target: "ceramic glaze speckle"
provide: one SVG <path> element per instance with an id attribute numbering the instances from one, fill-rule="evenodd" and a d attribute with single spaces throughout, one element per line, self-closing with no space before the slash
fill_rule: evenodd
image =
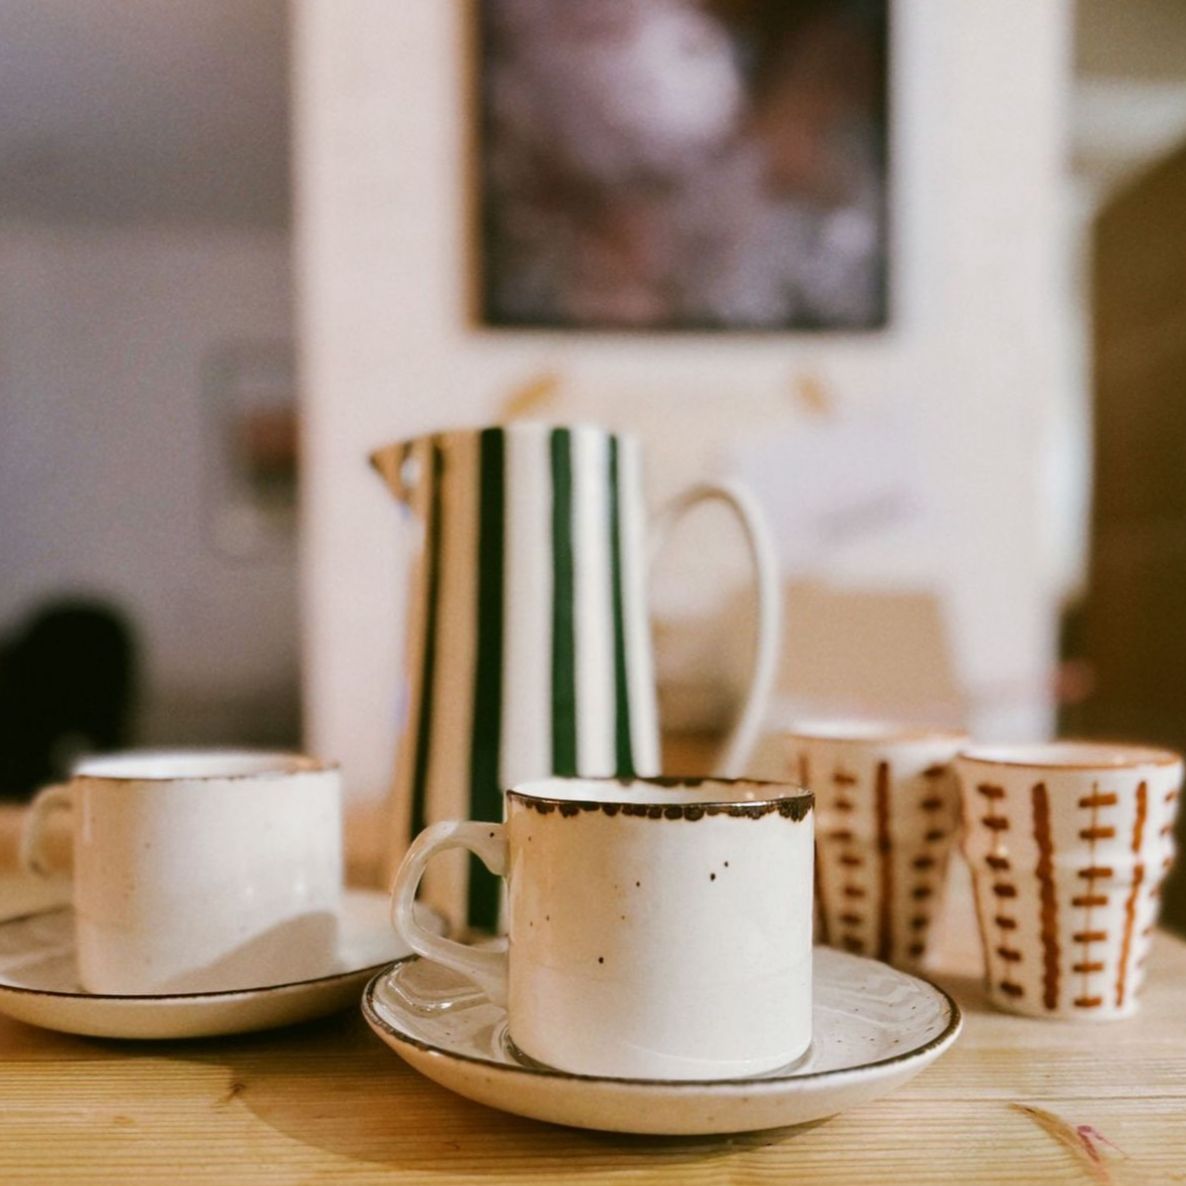
<path id="1" fill-rule="evenodd" d="M 509 795 L 506 827 L 493 839 L 485 825 L 439 825 L 414 847 L 397 880 L 394 910 L 397 923 L 412 948 L 472 975 L 507 1006 L 511 1031 L 520 1050 L 540 1063 L 570 1071 L 624 1077 L 695 1079 L 752 1074 L 791 1062 L 810 1042 L 812 813 L 810 795 L 796 788 L 724 783 L 662 784 L 553 780 L 519 787 Z M 441 941 L 424 941 L 404 921 L 420 870 L 433 850 L 451 843 L 470 846 L 507 877 L 510 947 L 507 965 Z M 573 806 L 575 811 L 539 811 L 540 806 Z M 779 811 L 781 800 L 795 803 L 794 810 Z"/>
<path id="2" fill-rule="evenodd" d="M 817 949 L 813 977 L 813 1042 L 807 1054 L 792 1065 L 749 1078 L 712 1082 L 639 1080 L 564 1074 L 530 1060 L 510 1041 L 505 1010 L 452 971 L 420 958 L 406 959 L 373 979 L 363 996 L 363 1014 L 377 1035 L 410 1064 L 441 1085 L 488 1106 L 556 1123 L 621 1132 L 684 1135 L 738 1132 L 809 1122 L 870 1101 L 904 1083 L 945 1051 L 957 1037 L 962 1022 L 956 1004 L 930 984 L 874 962 L 827 949 Z"/>
<path id="3" fill-rule="evenodd" d="M 1150 938 L 1159 910 L 1160 886 L 1174 856 L 1173 828 L 1182 774 L 1181 760 L 1166 751 L 1063 742 L 1048 746 L 988 747 L 969 750 L 958 760 L 965 818 L 964 850 L 972 870 L 985 961 L 987 991 L 996 1004 L 1013 1012 L 1087 1020 L 1103 1020 L 1128 1016 L 1136 1010 Z"/>
<path id="4" fill-rule="evenodd" d="M 814 791 L 817 805 L 816 852 L 816 889 L 820 941 L 857 954 L 871 955 L 901 967 L 918 967 L 926 957 L 937 897 L 942 890 L 959 820 L 959 791 L 952 761 L 965 739 L 962 734 L 898 728 L 892 726 L 823 724 L 798 728 L 778 739 L 786 773 Z"/>

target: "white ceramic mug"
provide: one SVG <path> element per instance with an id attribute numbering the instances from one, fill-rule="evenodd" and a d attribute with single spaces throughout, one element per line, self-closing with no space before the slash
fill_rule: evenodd
<path id="1" fill-rule="evenodd" d="M 791 1063 L 805 1053 L 811 1036 L 812 794 L 797 787 L 752 781 L 698 780 L 605 780 L 577 778 L 535 781 L 509 790 L 505 824 L 447 820 L 427 828 L 411 847 L 396 878 L 392 906 L 394 926 L 416 953 L 469 976 L 508 1011 L 509 1036 L 526 1057 L 570 1073 L 665 1080 L 727 1079 L 758 1074 Z M 467 947 L 425 932 L 412 916 L 416 890 L 430 857 L 449 848 L 469 849 L 507 882 L 509 948 L 485 949 Z"/>
<path id="2" fill-rule="evenodd" d="M 338 907 L 342 874 L 340 777 L 337 768 L 300 755 L 249 751 L 145 751 L 91 758 L 79 763 L 69 784 L 44 788 L 32 802 L 22 841 L 22 861 L 32 872 L 47 873 L 39 852 L 47 816 L 63 808 L 73 812 L 73 889 L 79 974 L 84 988 L 95 993 L 139 995 L 211 991 L 278 984 L 320 975 L 336 956 Z"/>
<path id="3" fill-rule="evenodd" d="M 1043 1017 L 1089 1020 L 1119 1019 L 1135 1013 L 1160 903 L 1160 886 L 1175 856 L 1173 831 L 1183 773 L 1183 758 L 1170 751 L 1131 745 L 1065 741 L 1042 744 L 979 746 L 964 749 L 957 761 L 964 808 L 964 851 L 972 871 L 984 955 L 987 994 L 1001 1009 Z"/>

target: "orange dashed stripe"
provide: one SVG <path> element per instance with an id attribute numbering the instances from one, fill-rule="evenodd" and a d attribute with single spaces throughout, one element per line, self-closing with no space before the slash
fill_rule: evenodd
<path id="1" fill-rule="evenodd" d="M 888 762 L 882 761 L 877 766 L 875 785 L 875 811 L 879 857 L 878 862 L 880 893 L 878 916 L 878 958 L 888 962 L 894 948 L 893 925 L 893 897 L 894 875 L 890 829 L 890 768 Z"/>
<path id="2" fill-rule="evenodd" d="M 1144 864 L 1138 861 L 1134 866 L 1132 882 L 1125 906 L 1125 920 L 1115 986 L 1115 1001 L 1117 1009 L 1123 1005 L 1127 989 L 1128 962 L 1130 957 L 1132 933 L 1135 923 L 1136 906 L 1145 871 Z M 1137 787 L 1134 825 L 1130 845 L 1133 854 L 1139 856 L 1142 845 L 1147 813 L 1147 782 L 1141 781 Z"/>
<path id="3" fill-rule="evenodd" d="M 1049 795 L 1046 785 L 1040 781 L 1031 788 L 1031 798 L 1034 838 L 1038 848 L 1039 857 L 1035 870 L 1039 883 L 1040 895 L 1040 930 L 1043 953 L 1043 1001 L 1046 1008 L 1052 1010 L 1057 1007 L 1060 991 L 1060 981 L 1057 900 L 1053 877 L 1053 847 L 1051 831 Z"/>

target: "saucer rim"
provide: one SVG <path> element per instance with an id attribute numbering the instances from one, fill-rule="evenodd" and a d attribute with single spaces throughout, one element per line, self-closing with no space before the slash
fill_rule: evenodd
<path id="1" fill-rule="evenodd" d="M 389 960 L 312 977 L 282 982 L 244 986 L 236 988 L 177 993 L 120 994 L 33 988 L 12 983 L 0 973 L 0 995 L 14 994 L 55 999 L 137 1003 L 170 1002 L 190 1002 L 248 996 L 330 984 L 337 981 L 375 975 L 392 964 Z M 73 912 L 73 904 L 68 903 L 0 920 L 0 928 L 59 913 Z M 444 919 L 440 912 L 425 904 L 418 904 L 419 908 L 429 912 L 439 927 L 444 928 Z M 355 895 L 372 893 L 366 887 L 353 887 L 343 892 Z M 385 897 L 382 891 L 372 891 Z"/>
<path id="2" fill-rule="evenodd" d="M 366 983 L 360 1003 L 361 1012 L 369 1025 L 377 1027 L 396 1041 L 440 1060 L 462 1062 L 489 1069 L 550 1079 L 572 1080 L 583 1083 L 698 1091 L 709 1089 L 766 1090 L 784 1089 L 795 1083 L 815 1083 L 883 1070 L 902 1063 L 914 1061 L 936 1051 L 940 1053 L 958 1037 L 964 1022 L 962 1010 L 950 993 L 927 978 L 895 968 L 879 960 L 826 948 L 837 955 L 880 965 L 900 975 L 920 981 L 940 996 L 948 1006 L 948 1020 L 942 1031 L 919 1046 L 887 1057 L 853 1066 L 807 1072 L 720 1079 L 665 1079 L 592 1075 L 542 1066 L 536 1067 L 514 1063 L 499 1062 L 458 1052 L 426 1042 L 397 1029 L 379 1014 L 373 1000 L 379 982 L 401 965 L 425 958 L 415 953 L 390 962 Z"/>

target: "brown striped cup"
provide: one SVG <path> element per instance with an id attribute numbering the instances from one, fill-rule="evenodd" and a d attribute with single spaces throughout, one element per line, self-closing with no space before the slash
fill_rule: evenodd
<path id="1" fill-rule="evenodd" d="M 1173 828 L 1183 771 L 1182 757 L 1168 750 L 1089 742 L 1058 742 L 1034 745 L 980 746 L 964 750 L 957 761 L 965 819 L 964 851 L 972 870 L 990 1000 L 1005 1010 L 1039 1016 L 1094 1020 L 1122 1018 L 1136 1011 L 1151 936 L 1160 907 L 1160 887 L 1174 856 Z"/>
<path id="2" fill-rule="evenodd" d="M 963 733 L 881 723 L 827 721 L 798 724 L 777 739 L 780 773 L 814 792 L 816 799 L 816 894 L 817 941 L 907 968 L 915 968 L 924 961 L 958 827 L 959 797 L 952 759 L 968 739 Z"/>

